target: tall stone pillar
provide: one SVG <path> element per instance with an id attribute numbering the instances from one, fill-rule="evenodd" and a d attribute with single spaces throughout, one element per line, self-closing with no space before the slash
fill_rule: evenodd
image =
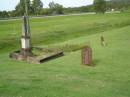
<path id="1" fill-rule="evenodd" d="M 28 17 L 27 16 L 23 16 L 23 20 L 22 31 L 21 44 L 21 49 L 22 47 L 21 52 L 21 54 L 26 57 L 31 55 L 31 44 L 30 39 L 31 35 L 30 37 L 30 31 Z"/>

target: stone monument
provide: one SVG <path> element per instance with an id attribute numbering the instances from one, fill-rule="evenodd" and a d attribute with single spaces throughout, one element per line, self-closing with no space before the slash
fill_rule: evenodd
<path id="1" fill-rule="evenodd" d="M 28 17 L 27 16 L 23 16 L 23 21 L 22 30 L 21 43 L 21 53 L 20 51 L 21 55 L 25 56 L 23 57 L 31 56 L 32 55 L 31 48 L 32 48 L 31 45 L 31 39 L 29 38 L 31 38 L 29 25 L 28 22 Z"/>
<path id="2" fill-rule="evenodd" d="M 38 55 L 34 55 L 36 54 L 32 53 L 32 48 L 33 48 L 31 44 L 31 37 L 30 30 L 29 21 L 28 12 L 28 8 L 26 2 L 26 0 L 25 1 L 25 7 L 26 11 L 24 12 L 26 12 L 24 16 L 23 17 L 22 22 L 23 20 L 22 29 L 21 44 L 21 49 L 17 51 L 11 52 L 13 53 L 10 53 L 9 57 L 13 59 L 22 61 L 26 61 L 30 63 L 34 63 L 39 64 L 52 59 L 63 56 L 64 55 L 62 51 L 53 51 L 53 50 L 50 52 L 45 52 L 45 51 L 39 53 L 43 53 L 44 52 L 44 53 L 42 56 Z"/>
<path id="3" fill-rule="evenodd" d="M 82 59 L 82 64 L 85 65 L 92 66 L 93 65 L 92 60 L 92 49 L 88 46 L 84 47 L 82 50 L 82 55 L 81 53 L 82 57 L 81 55 Z"/>
<path id="4" fill-rule="evenodd" d="M 30 38 L 31 38 L 30 34 L 30 30 L 28 22 L 28 17 L 27 16 L 23 16 L 23 17 L 22 21 L 23 19 L 22 29 L 21 44 L 21 50 L 17 51 L 14 52 L 10 54 L 10 57 L 17 60 L 27 60 L 28 57 L 33 57 L 32 49 L 31 44 Z"/>

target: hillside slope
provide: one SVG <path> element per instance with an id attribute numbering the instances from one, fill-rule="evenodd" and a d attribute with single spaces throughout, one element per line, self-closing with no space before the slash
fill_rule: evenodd
<path id="1" fill-rule="evenodd" d="M 0 55 L 0 96 L 5 97 L 12 97 L 10 96 L 17 97 L 21 96 L 24 97 L 130 97 L 130 62 L 129 63 L 130 55 L 130 26 L 126 26 L 126 27 L 119 28 L 112 30 L 106 31 L 102 33 L 96 33 L 92 35 L 86 36 L 76 37 L 70 40 L 63 42 L 54 44 L 56 45 L 75 44 L 82 44 L 91 43 L 91 46 L 93 50 L 93 60 L 96 65 L 95 67 L 82 66 L 81 63 L 81 51 L 72 52 L 68 54 L 67 54 L 63 57 L 48 62 L 40 65 L 33 64 L 29 64 L 24 62 L 20 62 L 14 61 L 8 58 L 9 51 L 5 52 Z M 100 44 L 100 36 L 103 34 L 107 43 L 107 47 L 102 47 Z"/>
<path id="2" fill-rule="evenodd" d="M 53 17 L 42 18 L 32 19 L 30 20 L 31 24 L 31 28 L 32 42 L 34 46 L 39 45 L 45 45 L 52 44 L 65 41 L 83 36 L 87 36 L 92 35 L 98 33 L 102 33 L 102 32 L 118 28 L 124 27 L 130 25 L 130 14 L 128 13 L 117 13 L 119 14 L 114 14 L 96 15 L 85 15 L 71 16 Z M 0 52 L 5 52 L 3 51 L 18 49 L 20 46 L 21 28 L 21 20 L 17 20 L 15 21 L 0 21 Z"/>

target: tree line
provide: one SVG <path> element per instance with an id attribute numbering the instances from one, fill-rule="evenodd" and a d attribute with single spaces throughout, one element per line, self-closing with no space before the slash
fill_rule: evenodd
<path id="1" fill-rule="evenodd" d="M 43 2 L 40 0 L 33 0 L 32 2 L 29 0 L 25 0 L 28 2 L 26 2 L 28 9 L 29 16 L 30 15 L 34 16 L 41 15 L 53 15 L 60 14 L 77 13 L 88 12 L 105 13 L 107 11 L 111 11 L 112 9 L 116 10 L 120 10 L 123 11 L 130 8 L 129 5 L 130 7 L 130 0 L 94 0 L 94 3 L 91 5 L 83 6 L 79 7 L 75 7 L 71 8 L 72 7 L 66 8 L 64 8 L 63 5 L 57 4 L 59 3 L 51 2 L 50 2 L 48 6 L 50 7 L 48 8 L 43 8 L 44 6 L 43 7 Z M 24 0 L 20 0 L 20 1 L 13 11 L 0 11 L 0 18 L 4 18 L 13 17 L 23 16 L 25 12 L 25 4 Z"/>
<path id="2" fill-rule="evenodd" d="M 48 6 L 50 7 L 48 8 L 43 8 L 43 2 L 40 0 L 34 0 L 31 2 L 30 0 L 26 0 L 26 2 L 28 9 L 28 14 L 31 15 L 36 15 L 34 16 L 41 15 L 50 15 L 59 14 L 63 14 L 63 10 L 64 10 L 63 6 L 59 4 L 54 2 L 50 2 Z M 0 18 L 16 17 L 23 16 L 25 13 L 25 4 L 24 0 L 19 0 L 21 1 L 17 4 L 19 5 L 16 5 L 15 10 L 11 11 L 0 11 Z"/>

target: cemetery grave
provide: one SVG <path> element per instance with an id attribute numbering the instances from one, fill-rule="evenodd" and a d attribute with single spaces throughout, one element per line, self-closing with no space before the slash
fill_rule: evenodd
<path id="1" fill-rule="evenodd" d="M 64 55 L 63 52 L 64 51 L 58 51 L 60 50 L 54 51 L 56 50 L 46 51 L 48 50 L 44 51 L 46 50 L 39 51 L 41 50 L 37 51 L 39 50 L 36 51 L 40 53 L 38 54 L 36 54 L 33 50 L 32 51 L 33 47 L 31 47 L 31 37 L 29 24 L 28 20 L 29 21 L 27 16 L 23 16 L 23 28 L 22 26 L 23 30 L 22 28 L 23 33 L 22 31 L 21 44 L 21 48 L 22 46 L 21 50 L 12 52 L 13 53 L 10 53 L 9 57 L 16 60 L 22 61 L 26 61 L 30 63 L 33 63 L 40 64 L 46 61 L 56 58 L 60 57 Z"/>
<path id="2" fill-rule="evenodd" d="M 30 26 L 30 22 L 28 14 L 28 9 L 27 5 L 26 0 L 25 1 L 25 10 L 26 10 L 24 14 L 25 14 L 23 17 L 22 31 L 21 42 L 21 50 L 12 52 L 13 53 L 10 53 L 9 57 L 16 60 L 21 61 L 25 61 L 31 63 L 40 64 L 46 61 L 59 57 L 63 56 L 65 54 L 61 51 L 57 50 L 57 51 L 52 50 L 49 52 L 45 52 L 43 49 L 41 53 L 40 51 L 38 52 L 44 55 L 39 56 L 41 55 L 35 54 L 32 50 L 31 37 Z"/>
<path id="3" fill-rule="evenodd" d="M 90 66 L 93 66 L 92 51 L 92 48 L 89 46 L 85 46 L 82 50 L 82 56 L 81 54 L 82 60 L 82 64 Z"/>
<path id="4" fill-rule="evenodd" d="M 116 13 L 118 14 L 90 15 L 68 16 L 57 17 L 35 18 L 30 18 L 31 36 L 32 47 L 34 47 L 31 51 L 39 55 L 40 46 L 42 48 L 40 52 L 43 50 L 47 50 L 48 48 L 53 50 L 57 48 L 65 52 L 65 56 L 43 63 L 43 65 L 30 64 L 27 62 L 21 61 L 17 61 L 13 60 L 8 57 L 10 52 L 16 51 L 20 49 L 21 33 L 21 20 L 7 21 L 0 21 L 0 96 L 3 97 L 86 97 L 86 95 L 89 97 L 130 97 L 130 76 L 129 78 L 130 70 L 130 61 L 129 63 L 130 55 L 130 40 L 129 42 L 130 36 L 130 13 Z M 96 66 L 94 68 L 87 66 L 81 65 L 81 50 L 89 40 L 91 43 L 92 53 L 93 57 L 93 61 Z M 102 32 L 105 37 L 105 40 L 110 44 L 105 47 L 101 46 L 101 42 L 100 38 Z M 12 29 L 15 24 L 15 31 Z"/>

